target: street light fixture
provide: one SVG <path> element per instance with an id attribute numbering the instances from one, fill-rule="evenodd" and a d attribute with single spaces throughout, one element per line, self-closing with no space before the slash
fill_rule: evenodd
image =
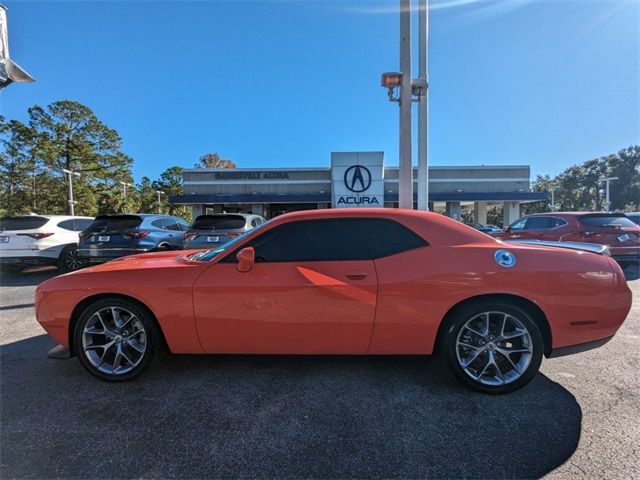
<path id="1" fill-rule="evenodd" d="M 155 190 L 156 194 L 157 194 L 158 208 L 158 213 L 161 214 L 161 195 L 165 193 L 164 192 L 160 190 Z"/>
<path id="2" fill-rule="evenodd" d="M 132 187 L 134 186 L 130 183 L 125 182 L 123 181 L 119 181 L 123 188 L 123 200 L 125 208 L 126 208 L 126 202 L 127 192 L 126 188 L 127 186 Z"/>
<path id="3" fill-rule="evenodd" d="M 556 210 L 555 195 L 555 191 L 559 189 L 559 187 L 557 186 L 552 186 L 548 188 L 551 194 L 551 212 L 555 212 Z"/>
<path id="4" fill-rule="evenodd" d="M 619 180 L 619 177 L 609 177 L 604 179 L 606 183 L 606 192 L 605 207 L 605 211 L 608 212 L 610 211 L 610 182 L 612 181 Z"/>
<path id="5" fill-rule="evenodd" d="M 73 196 L 73 187 L 72 178 L 73 176 L 80 177 L 81 175 L 80 173 L 70 170 L 66 169 L 62 169 L 62 172 L 67 175 L 68 191 L 68 211 L 69 215 L 73 216 L 75 215 L 74 208 L 75 203 Z"/>

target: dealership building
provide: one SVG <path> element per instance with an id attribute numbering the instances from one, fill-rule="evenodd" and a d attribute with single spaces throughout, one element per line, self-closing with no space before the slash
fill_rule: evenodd
<path id="1" fill-rule="evenodd" d="M 169 197 L 170 203 L 192 207 L 194 215 L 207 213 L 236 212 L 254 213 L 269 218 L 290 211 L 325 208 L 368 207 L 398 207 L 398 167 L 385 167 L 383 152 L 332 152 L 330 166 L 313 168 L 213 169 L 185 169 L 183 175 L 184 194 Z M 509 224 L 519 216 L 521 203 L 533 202 L 546 199 L 546 192 L 530 192 L 530 167 L 525 165 L 482 166 L 430 166 L 429 171 L 429 201 L 431 210 L 440 211 L 453 218 L 460 219 L 462 208 L 473 208 L 475 221 L 486 225 L 487 206 L 503 205 L 504 224 Z M 416 202 L 417 182 L 417 169 L 414 169 L 414 202 Z"/>

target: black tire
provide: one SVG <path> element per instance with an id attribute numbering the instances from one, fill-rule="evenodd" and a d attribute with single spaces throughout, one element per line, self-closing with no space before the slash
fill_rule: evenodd
<path id="1" fill-rule="evenodd" d="M 160 244 L 152 251 L 157 252 L 163 252 L 171 250 L 171 249 L 170 245 L 166 244 Z"/>
<path id="2" fill-rule="evenodd" d="M 544 348 L 543 338 L 536 323 L 526 311 L 518 306 L 505 301 L 488 301 L 475 302 L 459 309 L 450 320 L 443 339 L 444 351 L 455 374 L 467 385 L 478 391 L 493 394 L 502 394 L 514 391 L 526 385 L 536 374 L 541 364 Z M 527 333 L 508 338 L 499 337 L 502 319 L 506 319 L 505 336 L 518 334 L 523 327 Z M 481 330 L 487 317 L 489 321 L 489 332 Z M 466 365 L 466 370 L 461 363 L 476 358 Z M 462 344 L 458 346 L 459 335 Z M 486 333 L 485 337 L 477 333 Z"/>
<path id="3" fill-rule="evenodd" d="M 83 367 L 93 375 L 103 380 L 112 381 L 126 381 L 135 378 L 147 368 L 157 356 L 163 345 L 163 338 L 155 319 L 145 307 L 133 301 L 117 297 L 99 299 L 84 310 L 75 326 L 74 337 L 74 346 L 79 360 Z M 92 341 L 83 342 L 86 327 L 93 331 L 92 322 L 102 325 L 107 324 L 111 332 L 107 335 L 97 334 L 90 337 Z M 98 361 L 97 357 L 102 357 L 105 349 L 99 347 L 92 349 L 85 346 L 92 346 L 101 342 L 113 344 L 109 349 L 103 364 L 96 366 Z M 126 322 L 122 328 L 113 328 L 115 323 L 109 313 L 112 308 L 116 310 L 121 321 Z M 133 340 L 137 346 L 144 346 L 144 352 L 140 354 L 139 350 L 132 347 L 131 342 L 126 340 L 133 337 L 134 331 L 138 332 Z M 127 357 L 120 357 L 119 363 L 116 358 L 118 344 Z M 135 320 L 121 314 L 123 310 L 135 316 Z M 101 312 L 102 321 L 97 320 L 96 312 Z M 138 362 L 128 362 L 124 358 L 129 358 Z M 138 329 L 139 325 L 143 328 L 143 333 Z M 124 328 L 132 328 L 130 332 Z M 121 372 L 116 371 L 123 366 Z M 113 368 L 117 361 L 118 367 Z"/>
<path id="4" fill-rule="evenodd" d="M 59 256 L 57 263 L 57 270 L 61 273 L 66 273 L 77 270 L 81 269 L 85 266 L 83 262 L 78 258 L 78 254 L 77 245 L 72 244 L 64 247 Z"/>

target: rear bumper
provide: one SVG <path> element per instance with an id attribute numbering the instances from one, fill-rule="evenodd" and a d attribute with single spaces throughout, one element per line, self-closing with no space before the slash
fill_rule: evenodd
<path id="1" fill-rule="evenodd" d="M 640 251 L 634 253 L 612 253 L 613 259 L 617 261 L 619 264 L 622 263 L 628 264 L 633 263 L 640 263 Z"/>
<path id="2" fill-rule="evenodd" d="M 597 348 L 605 344 L 613 338 L 612 334 L 611 336 L 603 338 L 604 339 L 595 340 L 584 343 L 557 348 L 553 349 L 547 357 L 548 358 L 555 358 L 568 355 L 579 353 L 593 349 Z"/>
<path id="3" fill-rule="evenodd" d="M 56 265 L 57 261 L 57 258 L 45 256 L 16 256 L 12 257 L 8 256 L 0 257 L 0 265 L 20 266 L 20 267 L 44 265 Z"/>
<path id="4" fill-rule="evenodd" d="M 78 248 L 78 256 L 80 260 L 90 263 L 103 263 L 113 259 L 125 256 L 139 254 L 149 252 L 150 248 L 113 248 L 105 249 L 107 248 L 96 249 Z"/>

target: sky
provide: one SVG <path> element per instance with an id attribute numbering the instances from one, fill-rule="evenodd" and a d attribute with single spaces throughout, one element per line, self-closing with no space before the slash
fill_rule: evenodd
<path id="1" fill-rule="evenodd" d="M 27 120 L 26 108 L 68 98 L 84 103 L 123 138 L 123 150 L 134 159 L 134 177 L 158 177 L 163 170 L 174 165 L 192 168 L 200 155 L 213 151 L 243 167 L 329 167 L 331 151 L 385 151 L 385 165 L 398 165 L 398 105 L 387 100 L 386 91 L 380 87 L 380 73 L 399 69 L 399 1 L 347 1 L 49 2 L 0 0 L 8 9 L 11 58 L 37 79 L 34 84 L 13 84 L 0 92 L 0 111 L 5 117 Z M 433 165 L 529 164 L 533 174 L 558 174 L 568 166 L 611 153 L 640 142 L 640 0 L 430 0 L 429 164 Z M 414 73 L 417 77 L 417 25 L 414 21 Z"/>

